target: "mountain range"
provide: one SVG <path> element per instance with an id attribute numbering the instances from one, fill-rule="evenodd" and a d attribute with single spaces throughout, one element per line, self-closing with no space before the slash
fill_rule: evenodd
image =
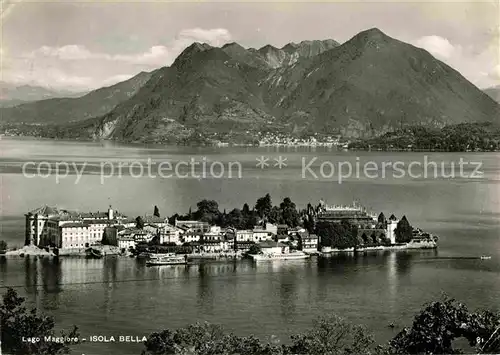
<path id="1" fill-rule="evenodd" d="M 142 73 L 126 82 L 92 92 L 80 98 L 45 100 L 2 110 L 2 121 L 13 123 L 44 123 L 48 126 L 35 132 L 40 135 L 53 137 L 114 139 L 122 141 L 183 143 L 197 141 L 232 141 L 251 140 L 266 132 L 284 132 L 291 135 L 307 136 L 317 133 L 340 134 L 346 137 L 372 137 L 409 126 L 441 127 L 455 123 L 499 121 L 500 105 L 468 81 L 459 73 L 424 50 L 392 38 L 377 29 L 370 29 L 360 33 L 341 45 L 333 40 L 307 41 L 278 48 L 268 45 L 258 49 L 247 49 L 236 43 L 229 43 L 220 48 L 200 43 L 194 43 L 183 51 L 169 67 L 160 68 L 150 73 Z"/>
<path id="2" fill-rule="evenodd" d="M 66 124 L 83 120 L 99 116 L 105 114 L 114 108 L 118 104 L 132 97 L 144 83 L 148 81 L 153 73 L 142 72 L 130 79 L 111 86 L 98 89 L 80 97 L 66 97 L 52 98 L 23 104 L 12 107 L 2 108 L 2 122 L 19 123 L 52 124 Z"/>
<path id="3" fill-rule="evenodd" d="M 17 85 L 5 82 L 0 82 L 0 107 L 10 107 L 29 102 L 37 101 L 51 98 L 68 97 L 79 97 L 84 95 L 85 93 L 76 92 L 65 90 L 61 90 L 51 89 L 43 87 L 31 85 Z"/>

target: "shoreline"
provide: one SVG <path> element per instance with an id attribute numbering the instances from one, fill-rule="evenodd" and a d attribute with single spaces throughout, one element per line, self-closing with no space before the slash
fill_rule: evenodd
<path id="1" fill-rule="evenodd" d="M 298 143 L 294 144 L 284 143 L 266 143 L 260 144 L 229 142 L 194 143 L 182 144 L 141 141 L 124 141 L 112 139 L 90 139 L 76 138 L 72 139 L 68 138 L 53 138 L 40 136 L 24 135 L 13 135 L 5 134 L 0 134 L 0 139 L 39 140 L 59 142 L 80 143 L 89 143 L 110 142 L 125 146 L 129 145 L 173 147 L 205 147 L 228 148 L 330 148 L 334 148 L 340 152 L 360 152 L 383 153 L 391 153 L 395 152 L 402 153 L 499 153 L 500 149 L 486 150 L 455 150 L 432 148 L 388 148 L 384 149 L 378 148 L 346 147 L 342 144 L 326 142 L 306 143 Z"/>
<path id="2" fill-rule="evenodd" d="M 319 256 L 323 257 L 335 254 L 348 253 L 361 253 L 383 251 L 396 251 L 419 250 L 438 250 L 438 243 L 429 243 L 420 246 L 402 245 L 379 246 L 360 248 L 350 248 L 344 249 L 324 247 L 322 250 L 304 252 L 311 256 Z M 59 249 L 59 253 L 57 256 L 51 249 L 48 253 L 45 249 L 32 246 L 27 246 L 14 250 L 8 250 L 0 256 L 17 258 L 32 257 L 41 257 L 56 258 L 60 257 L 69 258 L 74 258 L 87 257 L 85 250 L 80 248 L 77 250 L 71 249 L 69 250 Z M 190 260 L 239 260 L 245 257 L 242 253 L 225 252 L 219 253 L 198 253 L 186 254 Z M 113 248 L 109 248 L 103 247 L 103 258 L 107 256 L 125 257 L 130 258 L 128 253 L 123 254 Z"/>

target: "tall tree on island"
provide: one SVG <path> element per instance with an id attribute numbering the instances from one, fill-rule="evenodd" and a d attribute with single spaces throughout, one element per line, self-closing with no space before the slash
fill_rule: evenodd
<path id="1" fill-rule="evenodd" d="M 378 217 L 378 223 L 386 224 L 384 223 L 388 222 L 386 220 L 386 218 L 383 212 L 381 212 Z"/>
<path id="2" fill-rule="evenodd" d="M 270 223 L 277 224 L 282 223 L 282 216 L 280 208 L 277 206 L 273 206 L 270 211 L 267 217 L 267 218 Z"/>
<path id="3" fill-rule="evenodd" d="M 157 217 L 160 217 L 160 213 L 158 208 L 155 204 L 154 209 L 154 213 L 153 215 Z"/>
<path id="4" fill-rule="evenodd" d="M 343 221 L 340 223 L 331 222 L 327 221 L 321 221 L 316 224 L 316 228 L 315 232 L 321 239 L 321 246 L 328 246 L 334 248 L 344 249 L 356 247 L 358 243 L 357 233 L 358 233 L 356 225 L 352 225 L 347 221 Z"/>
<path id="5" fill-rule="evenodd" d="M 258 199 L 255 206 L 255 209 L 258 214 L 260 218 L 267 218 L 269 215 L 273 206 L 272 205 L 271 197 L 269 193 L 268 192 L 265 196 Z"/>
<path id="6" fill-rule="evenodd" d="M 406 216 L 403 216 L 396 226 L 395 232 L 396 242 L 399 243 L 407 243 L 412 239 L 413 233 L 413 229 L 407 219 Z"/>
<path id="7" fill-rule="evenodd" d="M 143 229 L 144 227 L 144 223 L 145 225 L 143 218 L 141 216 L 137 216 L 135 220 L 136 220 L 136 228 L 139 229 Z"/>
<path id="8" fill-rule="evenodd" d="M 102 239 L 101 240 L 101 244 L 103 245 L 118 246 L 117 231 L 118 230 L 114 227 L 105 227 L 103 233 Z"/>
<path id="9" fill-rule="evenodd" d="M 251 212 L 248 204 L 246 203 L 245 202 L 242 209 L 242 213 L 244 217 L 249 216 Z"/>
<path id="10" fill-rule="evenodd" d="M 237 208 L 236 208 L 229 212 L 229 213 L 226 218 L 226 226 L 235 227 L 233 228 L 239 229 L 243 229 L 244 227 L 244 217 L 241 210 Z"/>
<path id="11" fill-rule="evenodd" d="M 295 203 L 293 203 L 289 197 L 286 197 L 280 205 L 281 214 L 282 218 L 282 222 L 290 227 L 296 227 L 299 223 L 299 215 L 297 211 Z"/>
<path id="12" fill-rule="evenodd" d="M 194 216 L 196 220 L 206 222 L 212 224 L 216 223 L 219 219 L 220 212 L 218 206 L 217 201 L 204 199 L 197 203 L 198 210 L 195 212 Z"/>

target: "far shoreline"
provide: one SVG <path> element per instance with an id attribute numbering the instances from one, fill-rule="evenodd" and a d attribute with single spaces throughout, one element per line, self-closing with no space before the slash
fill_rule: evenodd
<path id="1" fill-rule="evenodd" d="M 47 142 L 75 144 L 90 144 L 98 146 L 106 146 L 118 148 L 129 148 L 133 147 L 151 150 L 161 150 L 171 148 L 178 150 L 184 148 L 194 148 L 198 150 L 204 148 L 209 148 L 215 151 L 222 151 L 226 149 L 233 149 L 237 148 L 242 149 L 254 148 L 263 150 L 273 148 L 278 150 L 282 148 L 286 150 L 291 149 L 297 150 L 298 149 L 333 151 L 340 153 L 352 153 L 359 152 L 371 154 L 400 153 L 454 153 L 473 154 L 496 153 L 500 152 L 500 150 L 468 150 L 470 151 L 456 150 L 426 149 L 375 149 L 343 148 L 342 146 L 333 144 L 284 144 L 280 143 L 272 144 L 243 144 L 245 143 L 221 144 L 217 143 L 207 144 L 179 144 L 151 142 L 129 142 L 110 139 L 78 139 L 56 138 L 41 137 L 20 135 L 10 135 L 0 134 L 0 141 L 4 140 L 8 141 L 43 142 Z"/>

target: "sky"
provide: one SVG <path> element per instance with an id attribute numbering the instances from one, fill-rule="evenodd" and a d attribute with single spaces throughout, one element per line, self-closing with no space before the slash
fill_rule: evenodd
<path id="1" fill-rule="evenodd" d="M 246 47 L 259 48 L 267 44 L 281 47 L 290 42 L 330 38 L 343 43 L 362 30 L 376 27 L 390 36 L 423 48 L 458 71 L 478 87 L 483 88 L 500 85 L 500 9 L 497 1 L 483 0 L 471 2 L 429 1 L 389 1 L 319 2 L 313 3 L 289 2 L 214 2 L 118 1 L 86 1 L 38 0 L 23 1 L 1 0 L 1 72 L 3 81 L 79 91 L 89 90 L 123 81 L 139 73 L 170 65 L 185 47 L 196 41 L 218 46 L 228 42 L 237 42 Z"/>

